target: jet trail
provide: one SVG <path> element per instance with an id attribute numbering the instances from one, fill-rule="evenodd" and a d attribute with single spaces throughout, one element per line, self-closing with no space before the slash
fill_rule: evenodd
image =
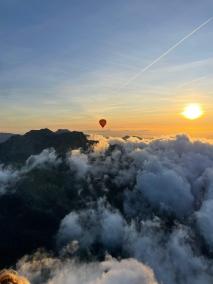
<path id="1" fill-rule="evenodd" d="M 123 86 L 124 87 L 128 86 L 128 85 L 136 79 L 142 74 L 151 68 L 151 67 L 157 63 L 163 58 L 170 53 L 179 46 L 186 40 L 191 37 L 191 36 L 197 32 L 202 28 L 207 25 L 211 20 L 212 22 L 213 16 L 206 21 L 197 27 L 191 32 L 185 36 L 185 37 L 180 40 L 166 51 L 161 55 L 157 58 L 151 63 L 144 68 L 142 69 L 128 80 Z"/>

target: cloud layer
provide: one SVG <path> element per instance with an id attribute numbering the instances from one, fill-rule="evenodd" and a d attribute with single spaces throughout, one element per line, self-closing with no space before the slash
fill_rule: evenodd
<path id="1" fill-rule="evenodd" d="M 21 196 L 22 200 L 32 200 L 33 215 L 43 211 L 43 216 L 49 216 L 44 221 L 44 228 L 48 225 L 51 230 L 45 240 L 44 246 L 48 251 L 48 243 L 52 245 L 53 256 L 39 253 L 22 258 L 17 264 L 19 271 L 30 278 L 32 283 L 88 283 L 92 284 L 113 283 L 162 283 L 166 284 L 193 283 L 200 284 L 211 283 L 213 275 L 213 218 L 213 145 L 206 142 L 192 141 L 186 136 L 182 135 L 169 139 L 160 139 L 148 141 L 135 137 L 117 138 L 91 137 L 99 142 L 91 152 L 84 152 L 75 150 L 62 157 L 53 149 L 46 149 L 39 155 L 30 157 L 21 168 L 0 166 L 0 180 L 5 198 L 10 194 Z M 26 180 L 30 190 L 26 191 Z M 39 233 L 47 231 L 41 227 Z M 36 228 L 31 236 L 34 238 Z"/>

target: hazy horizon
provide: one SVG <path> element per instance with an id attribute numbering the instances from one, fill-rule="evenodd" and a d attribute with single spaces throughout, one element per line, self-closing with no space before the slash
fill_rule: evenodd
<path id="1" fill-rule="evenodd" d="M 168 138 L 175 137 L 179 135 L 185 135 L 192 139 L 197 139 L 199 140 L 206 139 L 210 141 L 213 139 L 213 133 L 200 132 L 200 133 L 189 134 L 189 132 L 166 132 L 162 133 L 162 131 L 150 131 L 146 129 L 130 130 L 126 129 L 124 130 L 112 130 L 108 129 L 104 130 L 80 129 L 62 128 L 61 128 L 47 128 L 52 131 L 56 131 L 60 129 L 65 129 L 71 131 L 77 131 L 82 132 L 89 135 L 100 135 L 106 137 L 114 137 L 137 136 L 141 138 L 148 138 L 152 139 L 163 138 Z M 28 132 L 32 130 L 38 130 L 43 129 L 48 127 L 41 127 L 43 128 L 32 129 L 26 129 L 25 131 L 5 132 L 0 132 L 0 134 L 8 134 L 6 133 L 14 134 L 18 134 L 23 135 Z"/>

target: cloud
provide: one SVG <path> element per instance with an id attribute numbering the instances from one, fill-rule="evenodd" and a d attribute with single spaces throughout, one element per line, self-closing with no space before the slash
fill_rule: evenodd
<path id="1" fill-rule="evenodd" d="M 80 283 L 97 284 L 112 284 L 116 283 L 119 284 L 123 283 L 130 284 L 157 284 L 155 278 L 151 269 L 133 259 L 127 259 L 120 262 L 113 260 L 109 260 L 98 265 L 97 263 L 95 267 L 92 265 L 88 265 L 88 267 L 75 267 L 71 268 L 68 266 L 59 273 L 52 279 L 47 282 L 50 284 L 69 283 L 76 284 Z"/>
<path id="2" fill-rule="evenodd" d="M 79 240 L 80 249 L 91 249 L 94 244 L 98 244 L 102 246 L 104 251 L 118 253 L 133 257 L 139 261 L 147 264 L 152 268 L 155 273 L 159 283 L 185 283 L 190 284 L 191 282 L 200 284 L 205 283 L 210 283 L 213 275 L 213 271 L 211 271 L 211 261 L 199 255 L 198 250 L 195 254 L 193 247 L 196 245 L 193 242 L 193 232 L 191 228 L 178 224 L 167 232 L 165 225 L 161 219 L 156 218 L 142 222 L 139 228 L 133 223 L 129 224 L 126 221 L 119 213 L 102 207 L 96 211 L 84 210 L 78 214 L 71 213 L 62 220 L 61 226 L 57 237 L 64 240 L 65 235 L 67 241 Z M 107 216 L 107 221 L 104 217 Z"/>
<path id="3" fill-rule="evenodd" d="M 14 170 L 13 169 L 9 167 L 5 167 L 2 165 L 0 165 L 0 196 L 6 193 L 9 186 L 13 185 L 17 180 L 18 178 L 18 171 Z"/>
<path id="4" fill-rule="evenodd" d="M 14 197 L 19 198 L 29 211 L 29 216 L 34 216 L 38 221 L 43 215 L 41 226 L 37 229 L 38 224 L 33 224 L 29 227 L 28 212 L 22 219 L 23 229 L 15 232 L 18 240 L 21 232 L 26 232 L 27 238 L 51 249 L 58 257 L 49 256 L 45 254 L 28 256 L 18 262 L 17 267 L 31 280 L 32 284 L 43 283 L 144 283 L 152 283 L 177 284 L 182 283 L 211 284 L 213 275 L 212 265 L 212 240 L 213 228 L 212 224 L 213 204 L 213 145 L 209 143 L 190 140 L 186 135 L 179 135 L 171 138 L 146 140 L 135 137 L 116 138 L 96 137 L 99 141 L 93 150 L 85 152 L 81 149 L 73 151 L 65 156 L 61 156 L 52 149 L 45 150 L 38 155 L 30 157 L 22 168 L 16 169 L 2 166 L 0 170 L 0 184 L 14 192 Z M 110 267 L 106 268 L 104 260 L 107 253 L 116 258 L 110 260 Z M 153 270 L 155 278 L 148 276 Z M 81 271 L 85 271 L 86 279 L 82 275 Z M 3 218 L 4 224 L 8 220 Z M 36 250 L 34 247 L 28 251 Z M 31 205 L 28 209 L 29 200 Z M 22 189 L 27 186 L 27 190 Z"/>
<path id="5" fill-rule="evenodd" d="M 157 172 L 145 171 L 138 174 L 137 179 L 136 188 L 141 191 L 151 204 L 161 209 L 169 212 L 174 213 L 179 217 L 183 217 L 191 212 L 193 208 L 193 197 L 191 191 L 190 184 L 179 175 L 173 170 L 168 169 L 160 168 Z"/>
<path id="6" fill-rule="evenodd" d="M 55 149 L 51 148 L 49 149 L 44 149 L 40 154 L 31 156 L 27 159 L 25 167 L 26 167 L 27 171 L 29 171 L 35 168 L 47 168 L 51 166 L 56 166 L 61 163 L 61 159 L 57 157 L 57 155 Z"/>
<path id="7" fill-rule="evenodd" d="M 88 156 L 80 152 L 82 151 L 79 150 L 72 150 L 71 152 L 71 156 L 68 157 L 68 163 L 71 169 L 72 169 L 76 170 L 78 177 L 82 178 L 85 177 L 86 173 L 88 172 L 89 166 L 88 160 Z"/>
<path id="8" fill-rule="evenodd" d="M 58 239 L 58 243 L 64 245 L 70 242 L 74 241 L 78 241 L 81 248 L 88 248 L 97 242 L 101 243 L 104 248 L 110 251 L 111 250 L 119 248 L 122 244 L 125 233 L 125 227 L 127 225 L 124 219 L 118 211 L 111 208 L 105 208 L 100 201 L 97 209 L 92 209 L 82 210 L 78 212 L 72 212 L 65 217 L 61 222 L 59 230 L 57 237 Z"/>
<path id="9" fill-rule="evenodd" d="M 213 199 L 205 201 L 204 201 L 201 208 L 196 214 L 197 220 L 197 224 L 199 231 L 201 235 L 205 240 L 210 249 L 211 253 L 213 250 L 213 218 L 212 220 L 213 212 Z"/>
<path id="10" fill-rule="evenodd" d="M 45 149 L 39 154 L 30 156 L 26 161 L 24 166 L 20 168 L 16 169 L 15 168 L 14 166 L 5 166 L 2 164 L 0 164 L 0 195 L 2 195 L 8 192 L 15 192 L 16 182 L 21 179 L 25 177 L 29 172 L 36 168 L 44 169 L 47 168 L 58 166 L 62 161 L 58 156 L 55 150 L 53 149 Z"/>
<path id="11" fill-rule="evenodd" d="M 159 284 L 156 280 L 153 272 L 149 267 L 134 259 L 127 259 L 119 261 L 108 256 L 106 260 L 102 262 L 93 262 L 85 264 L 67 260 L 63 261 L 44 255 L 40 256 L 36 255 L 33 259 L 25 258 L 19 261 L 17 266 L 19 272 L 28 276 L 32 283 L 65 284 L 80 284 L 78 283 L 87 284 L 125 284 Z"/>

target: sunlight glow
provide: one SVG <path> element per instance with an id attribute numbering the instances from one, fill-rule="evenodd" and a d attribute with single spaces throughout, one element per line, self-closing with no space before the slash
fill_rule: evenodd
<path id="1" fill-rule="evenodd" d="M 182 113 L 183 116 L 188 119 L 193 120 L 194 120 L 202 116 L 203 115 L 203 111 L 201 106 L 198 104 L 191 104 L 187 105 Z"/>

